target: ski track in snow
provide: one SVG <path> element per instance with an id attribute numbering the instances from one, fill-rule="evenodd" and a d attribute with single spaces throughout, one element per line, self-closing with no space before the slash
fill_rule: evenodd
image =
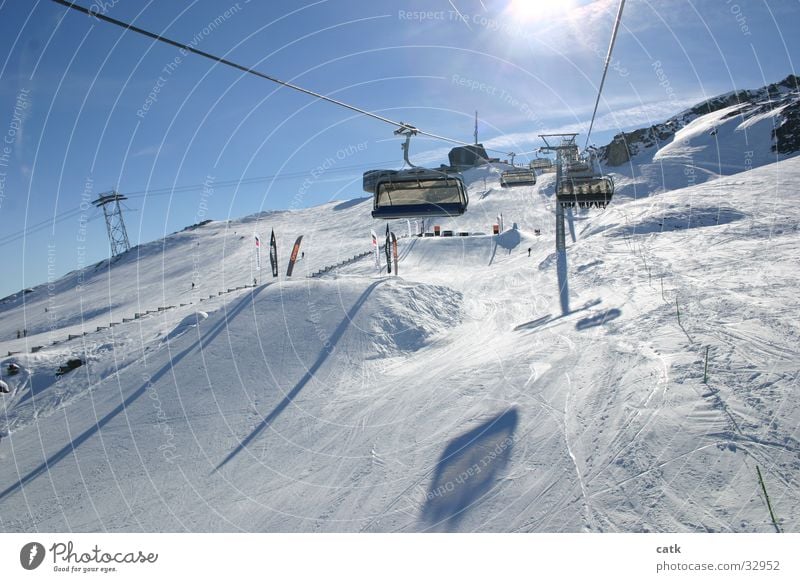
<path id="1" fill-rule="evenodd" d="M 570 417 L 569 410 L 569 401 L 572 385 L 568 374 L 565 375 L 567 383 L 564 411 L 564 438 L 568 454 L 572 461 L 579 484 L 585 507 L 586 517 L 587 523 L 590 519 L 591 511 L 588 494 L 576 456 L 570 445 L 569 428 L 569 421 Z"/>

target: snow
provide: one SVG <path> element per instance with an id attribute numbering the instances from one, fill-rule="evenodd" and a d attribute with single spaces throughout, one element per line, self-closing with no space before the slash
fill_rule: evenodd
<path id="1" fill-rule="evenodd" d="M 760 467 L 782 530 L 797 531 L 800 524 L 800 406 L 798 396 L 797 262 L 799 158 L 791 158 L 740 173 L 708 163 L 708 179 L 679 189 L 662 182 L 644 197 L 620 196 L 604 211 L 578 211 L 573 215 L 577 241 L 568 245 L 569 314 L 561 314 L 554 251 L 553 175 L 540 176 L 535 187 L 501 189 L 497 168 L 469 170 L 470 209 L 462 218 L 440 222 L 443 229 L 487 234 L 501 212 L 507 229 L 499 236 L 400 239 L 399 277 L 378 273 L 371 255 L 312 278 L 305 276 L 370 249 L 371 220 L 369 199 L 208 224 L 138 248 L 116 262 L 91 267 L 0 305 L 1 352 L 19 352 L 0 361 L 10 393 L 0 396 L 0 529 L 7 531 L 599 531 L 774 531 L 755 471 Z M 717 155 L 710 127 L 726 138 L 756 130 L 720 113 L 682 129 L 689 144 L 660 150 L 658 163 Z M 281 277 L 254 271 L 253 231 L 266 240 L 274 227 L 280 245 Z M 304 255 L 290 280 L 283 277 L 291 243 L 302 233 Z M 56 379 L 57 368 L 76 356 L 86 364 Z M 391 224 L 398 236 L 407 232 L 405 220 Z M 708 382 L 703 382 L 705 348 L 709 347 Z M 22 367 L 15 376 L 5 374 L 10 361 Z"/>
<path id="2" fill-rule="evenodd" d="M 788 157 L 772 151 L 773 141 L 773 130 L 780 124 L 782 111 L 790 104 L 770 108 L 766 103 L 753 103 L 747 101 L 703 115 L 689 117 L 690 121 L 664 143 L 642 149 L 625 165 L 605 169 L 616 178 L 616 194 L 621 197 L 642 198 L 653 194 L 685 188 L 724 176 L 728 176 L 783 160 Z"/>

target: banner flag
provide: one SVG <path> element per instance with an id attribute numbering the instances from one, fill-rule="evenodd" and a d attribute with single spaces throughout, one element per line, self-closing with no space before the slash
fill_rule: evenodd
<path id="1" fill-rule="evenodd" d="M 388 223 L 386 227 L 385 246 L 385 252 L 387 264 L 387 273 L 391 275 L 392 269 L 391 259 L 390 242 L 390 234 L 389 227 Z"/>
<path id="2" fill-rule="evenodd" d="M 260 238 L 258 234 L 254 234 L 255 242 L 256 264 L 256 270 L 259 271 L 261 270 L 261 247 Z"/>
<path id="3" fill-rule="evenodd" d="M 379 273 L 381 269 L 380 259 L 380 255 L 377 235 L 374 230 L 371 230 L 372 244 L 375 250 L 375 263 Z"/>
<path id="4" fill-rule="evenodd" d="M 270 258 L 272 273 L 273 277 L 278 277 L 278 261 L 276 240 L 273 228 L 271 235 L 270 246 Z"/>
<path id="5" fill-rule="evenodd" d="M 298 254 L 303 235 L 300 235 L 296 240 L 291 253 L 287 271 L 287 277 L 291 277 L 293 270 Z"/>
<path id="6" fill-rule="evenodd" d="M 393 249 L 394 269 L 395 275 L 399 274 L 398 273 L 398 248 L 397 239 L 394 233 L 392 231 L 391 236 Z"/>

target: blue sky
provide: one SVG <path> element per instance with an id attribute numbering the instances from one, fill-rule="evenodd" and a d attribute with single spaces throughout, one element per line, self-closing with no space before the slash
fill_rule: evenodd
<path id="1" fill-rule="evenodd" d="M 362 196 L 360 174 L 373 167 L 400 167 L 400 146 L 391 126 L 301 94 L 82 15 L 47 0 L 0 0 L 0 156 L 7 146 L 5 165 L 0 164 L 0 248 L 6 261 L 0 297 L 107 257 L 109 245 L 101 216 L 84 202 L 114 188 L 127 195 L 126 222 L 132 244 L 153 240 L 205 218 L 224 220 L 266 210 L 303 207 Z M 618 0 L 580 1 L 463 0 L 274 2 L 210 0 L 180 2 L 81 0 L 81 4 L 275 76 L 441 135 L 472 141 L 474 110 L 480 111 L 480 141 L 502 151 L 526 152 L 541 145 L 536 135 L 551 130 L 587 131 Z M 592 141 L 602 146 L 616 133 L 658 122 L 704 98 L 736 89 L 759 87 L 797 72 L 795 61 L 800 61 L 800 4 L 796 1 L 628 0 Z M 450 145 L 421 138 L 412 141 L 412 160 L 435 165 L 445 161 Z"/>

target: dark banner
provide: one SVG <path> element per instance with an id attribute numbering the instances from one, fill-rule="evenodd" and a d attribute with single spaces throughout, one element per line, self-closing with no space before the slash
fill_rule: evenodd
<path id="1" fill-rule="evenodd" d="M 389 227 L 388 223 L 386 227 L 385 248 L 385 252 L 387 264 L 387 271 L 390 275 L 392 272 L 391 260 L 390 247 L 390 234 Z"/>
<path id="2" fill-rule="evenodd" d="M 273 278 L 278 276 L 278 261 L 276 241 L 275 235 L 273 230 L 271 235 L 270 246 L 270 260 Z"/>
<path id="3" fill-rule="evenodd" d="M 287 271 L 287 277 L 291 277 L 293 270 L 298 254 L 301 242 L 303 235 L 300 235 L 296 240 L 291 253 Z"/>

